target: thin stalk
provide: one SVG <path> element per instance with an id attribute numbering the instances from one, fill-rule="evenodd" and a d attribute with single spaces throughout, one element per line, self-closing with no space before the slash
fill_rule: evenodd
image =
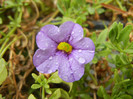
<path id="1" fill-rule="evenodd" d="M 120 9 L 125 11 L 125 10 L 120 1 L 118 0 L 116 0 L 116 2 L 120 8 Z"/>
<path id="2" fill-rule="evenodd" d="M 88 74 L 94 82 L 96 86 L 97 84 L 98 86 L 97 80 L 95 78 L 92 74 L 88 73 Z"/>
<path id="3" fill-rule="evenodd" d="M 112 2 L 114 0 L 110 0 L 106 2 L 103 4 L 108 4 Z M 100 5 L 95 8 L 96 9 L 98 9 L 102 7 L 102 5 Z"/>
<path id="4" fill-rule="evenodd" d="M 9 47 L 16 41 L 22 37 L 23 36 L 19 36 L 17 39 L 17 37 L 8 44 L 3 50 L 0 55 L 0 57 L 4 57 L 3 56 Z"/>
<path id="5" fill-rule="evenodd" d="M 3 41 L 8 38 L 11 36 L 9 35 L 12 35 L 17 28 L 18 27 L 13 27 L 11 31 L 2 39 L 1 40 Z M 0 41 L 0 43 L 1 43 L 1 42 Z"/>
<path id="6" fill-rule="evenodd" d="M 3 49 L 4 49 L 6 45 L 9 40 L 9 39 L 8 37 L 4 43 L 3 43 L 1 48 L 0 49 L 0 53 L 1 53 Z"/>
<path id="7" fill-rule="evenodd" d="M 45 91 L 43 86 L 42 89 L 42 99 L 45 99 Z"/>

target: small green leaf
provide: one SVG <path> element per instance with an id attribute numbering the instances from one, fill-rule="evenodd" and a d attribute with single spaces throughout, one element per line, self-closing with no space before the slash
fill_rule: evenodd
<path id="1" fill-rule="evenodd" d="M 132 96 L 128 95 L 124 94 L 126 95 L 122 95 L 116 99 L 132 99 Z"/>
<path id="2" fill-rule="evenodd" d="M 52 94 L 52 91 L 49 89 L 45 89 L 46 91 L 46 93 L 51 94 Z"/>
<path id="3" fill-rule="evenodd" d="M 112 43 L 113 43 L 117 42 L 116 37 L 117 39 L 118 31 L 117 24 L 118 23 L 114 22 L 111 27 L 109 34 L 109 38 Z"/>
<path id="4" fill-rule="evenodd" d="M 34 84 L 30 87 L 33 89 L 37 89 L 41 87 L 42 86 L 38 84 Z"/>
<path id="5" fill-rule="evenodd" d="M 3 22 L 1 16 L 0 19 L 0 24 L 4 23 Z"/>
<path id="6" fill-rule="evenodd" d="M 49 85 L 47 84 L 44 85 L 45 88 L 49 88 Z"/>
<path id="7" fill-rule="evenodd" d="M 110 97 L 107 93 L 103 86 L 100 86 L 97 92 L 97 94 L 99 97 L 103 97 L 105 99 L 110 99 Z"/>
<path id="8" fill-rule="evenodd" d="M 5 60 L 2 58 L 0 58 L 0 85 L 4 82 L 7 76 L 6 61 L 5 63 Z"/>
<path id="9" fill-rule="evenodd" d="M 36 80 L 38 77 L 35 73 L 32 73 L 32 77 Z"/>
<path id="10" fill-rule="evenodd" d="M 60 89 L 58 89 L 55 91 L 54 92 L 49 98 L 50 99 L 59 99 L 61 97 L 61 93 Z"/>
<path id="11" fill-rule="evenodd" d="M 67 84 L 70 88 L 69 91 L 69 93 L 72 89 L 73 85 L 73 83 L 63 81 L 63 83 Z"/>
<path id="12" fill-rule="evenodd" d="M 133 53 L 133 42 L 131 42 L 128 46 L 124 51 L 124 52 L 129 53 Z"/>
<path id="13" fill-rule="evenodd" d="M 128 88 L 127 91 L 129 94 L 133 95 L 133 86 L 132 86 Z"/>
<path id="14" fill-rule="evenodd" d="M 54 72 L 56 73 L 53 73 L 51 77 L 48 79 L 48 83 L 60 83 L 64 81 L 58 76 L 58 72 Z"/>
<path id="15" fill-rule="evenodd" d="M 126 45 L 129 40 L 129 35 L 132 29 L 132 26 L 130 25 L 126 26 L 120 33 L 118 38 L 118 42 L 123 41 L 123 42 L 125 45 L 126 47 Z"/>
<path id="16" fill-rule="evenodd" d="M 29 94 L 31 95 L 27 98 L 30 99 L 36 99 L 33 94 Z"/>
<path id="17" fill-rule="evenodd" d="M 68 94 L 65 90 L 61 89 L 60 88 L 61 92 L 61 98 L 66 99 L 70 99 L 69 95 Z"/>
<path id="18" fill-rule="evenodd" d="M 97 41 L 97 43 L 104 43 L 106 40 L 108 33 L 108 29 L 109 28 L 105 29 L 99 34 Z"/>
<path id="19" fill-rule="evenodd" d="M 2 95 L 0 93 L 0 98 L 2 98 Z"/>
<path id="20" fill-rule="evenodd" d="M 89 94 L 83 93 L 85 94 L 80 94 L 81 99 L 92 99 Z"/>
<path id="21" fill-rule="evenodd" d="M 95 8 L 94 8 L 90 6 L 88 7 L 88 11 L 92 16 L 95 12 Z"/>

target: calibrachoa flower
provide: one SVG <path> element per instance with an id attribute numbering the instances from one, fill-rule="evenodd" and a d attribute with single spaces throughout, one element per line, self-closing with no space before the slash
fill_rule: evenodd
<path id="1" fill-rule="evenodd" d="M 77 24 L 70 21 L 64 23 L 58 28 L 57 26 L 53 25 L 47 25 L 43 27 L 37 35 L 36 37 L 36 41 L 37 45 L 39 48 L 35 53 L 33 57 L 33 63 L 38 71 L 42 73 L 51 73 L 56 71 L 57 69 L 58 71 L 59 77 L 63 79 L 64 81 L 69 82 L 77 81 L 78 80 L 83 76 L 84 72 L 84 65 L 91 61 L 93 59 L 95 51 L 95 47 L 93 41 L 87 37 L 83 37 L 83 28 L 78 24 Z"/>

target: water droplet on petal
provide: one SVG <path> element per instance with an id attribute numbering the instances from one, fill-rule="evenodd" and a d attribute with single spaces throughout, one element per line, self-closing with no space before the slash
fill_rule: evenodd
<path id="1" fill-rule="evenodd" d="M 85 63 L 85 59 L 81 57 L 78 59 L 79 63 L 83 63 L 81 64 Z"/>
<path id="2" fill-rule="evenodd" d="M 50 56 L 49 59 L 50 60 L 54 57 Z"/>
<path id="3" fill-rule="evenodd" d="M 72 35 L 69 40 L 72 41 L 73 37 L 72 39 Z"/>
<path id="4" fill-rule="evenodd" d="M 48 70 L 48 73 L 52 73 L 52 70 Z"/>
<path id="5" fill-rule="evenodd" d="M 71 33 L 74 34 L 74 32 Z"/>
<path id="6" fill-rule="evenodd" d="M 69 61 L 72 61 L 72 58 L 70 58 Z"/>
<path id="7" fill-rule="evenodd" d="M 81 52 L 83 50 L 78 50 L 78 52 Z"/>
<path id="8" fill-rule="evenodd" d="M 37 55 L 37 57 L 40 57 L 40 55 Z"/>

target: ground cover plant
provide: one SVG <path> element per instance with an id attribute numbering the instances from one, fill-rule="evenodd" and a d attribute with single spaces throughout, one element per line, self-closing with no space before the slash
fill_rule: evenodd
<path id="1" fill-rule="evenodd" d="M 0 3 L 0 99 L 132 99 L 133 97 L 133 27 L 133 0 L 1 0 Z M 62 52 L 63 54 L 59 53 Z"/>

